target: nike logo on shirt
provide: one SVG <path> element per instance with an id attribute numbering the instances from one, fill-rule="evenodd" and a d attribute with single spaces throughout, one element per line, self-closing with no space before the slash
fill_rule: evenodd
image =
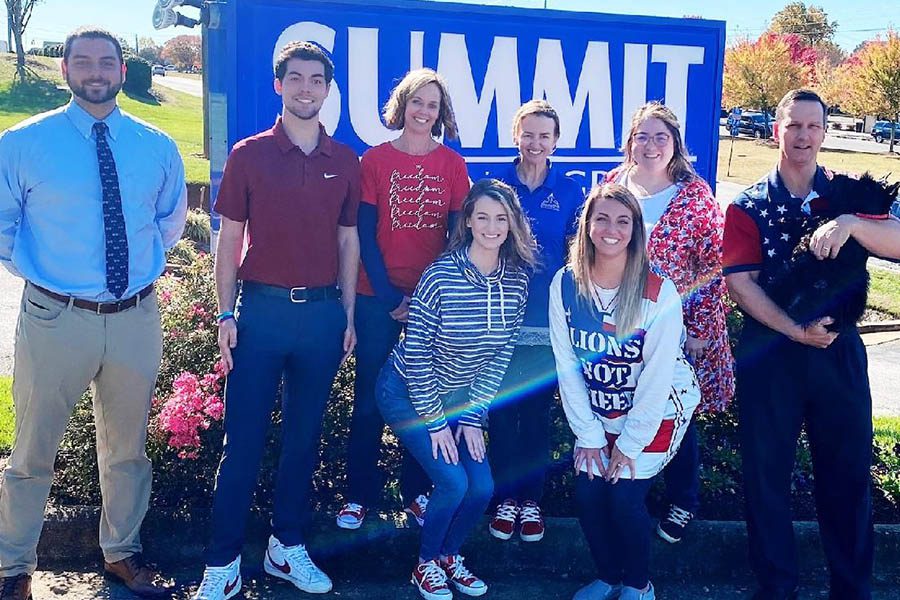
<path id="1" fill-rule="evenodd" d="M 337 174 L 332 174 L 324 173 L 324 179 L 326 179 L 326 180 L 334 178 L 338 176 Z"/>

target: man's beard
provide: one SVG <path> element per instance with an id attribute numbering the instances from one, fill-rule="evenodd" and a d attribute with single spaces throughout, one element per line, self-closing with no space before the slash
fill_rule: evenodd
<path id="1" fill-rule="evenodd" d="M 66 80 L 70 89 L 75 96 L 87 102 L 94 104 L 103 104 L 115 98 L 123 86 L 121 81 L 117 84 L 108 84 L 107 88 L 89 89 L 85 84 L 79 85 L 74 84 L 68 76 Z"/>
<path id="2" fill-rule="evenodd" d="M 301 105 L 299 108 L 292 105 L 285 105 L 285 109 L 298 119 L 305 120 L 312 120 L 317 118 L 321 109 L 321 104 L 317 107 L 309 106 L 309 107 Z"/>

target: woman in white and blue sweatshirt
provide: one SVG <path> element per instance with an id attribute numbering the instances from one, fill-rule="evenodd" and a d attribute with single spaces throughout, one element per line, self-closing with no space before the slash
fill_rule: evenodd
<path id="1" fill-rule="evenodd" d="M 558 272 L 551 283 L 549 312 L 551 339 L 557 367 L 562 402 L 574 439 L 575 497 L 579 519 L 598 572 L 598 579 L 575 594 L 575 600 L 653 600 L 656 596 L 649 578 L 651 527 L 645 501 L 653 478 L 676 453 L 701 396 L 693 370 L 683 356 L 684 330 L 680 297 L 674 283 L 649 269 L 641 208 L 633 194 L 622 185 L 606 184 L 594 187 L 588 197 L 569 254 L 568 266 Z"/>
<path id="2" fill-rule="evenodd" d="M 534 263 L 535 243 L 514 189 L 496 180 L 482 180 L 474 185 L 465 200 L 446 253 L 425 270 L 410 303 L 407 334 L 397 345 L 376 383 L 376 401 L 385 421 L 435 484 L 421 534 L 419 561 L 412 574 L 412 581 L 426 600 L 444 600 L 451 597 L 450 585 L 466 595 L 481 596 L 488 587 L 464 567 L 458 550 L 486 509 L 493 491 L 493 481 L 488 463 L 483 432 L 485 416 L 507 368 L 524 315 L 529 272 Z"/>

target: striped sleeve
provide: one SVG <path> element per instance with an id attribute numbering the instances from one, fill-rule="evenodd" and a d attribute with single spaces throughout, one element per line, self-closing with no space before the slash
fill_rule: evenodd
<path id="1" fill-rule="evenodd" d="M 423 419 L 429 432 L 436 432 L 448 427 L 438 390 L 437 378 L 434 372 L 433 342 L 440 322 L 439 280 L 433 273 L 426 271 L 415 292 L 410 304 L 408 325 L 405 337 L 405 373 L 413 407 Z"/>
<path id="2" fill-rule="evenodd" d="M 497 393 L 507 370 L 519 333 L 524 316 L 527 298 L 527 277 L 521 273 L 521 279 L 517 282 L 520 286 L 522 291 L 512 328 L 512 334 L 507 342 L 491 361 L 486 362 L 476 375 L 471 385 L 469 403 L 460 417 L 460 424 L 474 427 L 483 428 L 484 416 Z"/>

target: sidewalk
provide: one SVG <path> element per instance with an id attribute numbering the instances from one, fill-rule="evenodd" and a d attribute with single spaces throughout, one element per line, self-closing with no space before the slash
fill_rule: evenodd
<path id="1" fill-rule="evenodd" d="M 44 600 L 64 595 L 79 600 L 131 600 L 137 598 L 120 585 L 107 583 L 97 571 L 38 571 L 34 576 L 33 591 L 36 600 Z M 504 577 L 486 580 L 489 590 L 485 598 L 489 600 L 569 600 L 587 580 L 509 574 Z M 343 600 L 420 600 L 420 596 L 407 579 L 407 570 L 385 573 L 378 580 L 367 577 L 333 577 L 334 591 L 320 598 L 337 598 Z M 661 600 L 748 600 L 754 589 L 752 582 L 700 583 L 654 578 L 657 598 Z M 263 574 L 260 565 L 246 565 L 242 572 L 244 593 L 235 598 L 250 600 L 293 600 L 317 597 L 298 591 L 289 584 Z M 199 583 L 200 569 L 180 569 L 165 573 L 177 581 L 172 600 L 188 600 Z M 825 583 L 805 582 L 800 595 L 805 600 L 827 600 Z M 873 600 L 896 600 L 896 588 L 885 586 L 874 589 Z M 453 596 L 458 600 L 467 597 L 457 593 Z"/>
<path id="2" fill-rule="evenodd" d="M 462 548 L 468 566 L 496 588 L 489 597 L 495 600 L 535 600 L 547 598 L 570 598 L 576 589 L 593 578 L 595 570 L 576 518 L 547 518 L 547 533 L 540 543 L 523 543 L 516 538 L 504 543 L 488 535 L 486 517 Z M 372 514 L 358 531 L 338 530 L 331 515 L 315 515 L 309 538 L 310 553 L 315 561 L 339 583 L 334 594 L 341 597 L 401 600 L 417 598 L 413 589 L 404 583 L 415 561 L 420 528 L 407 528 L 402 516 Z M 752 581 L 747 559 L 747 534 L 743 521 L 698 521 L 692 524 L 689 534 L 680 544 L 667 544 L 654 536 L 651 565 L 663 598 L 746 598 Z M 41 569 L 40 585 L 82 598 L 121 598 L 98 577 L 101 559 L 97 544 L 97 509 L 71 509 L 50 512 L 38 550 Z M 142 530 L 145 556 L 189 590 L 176 597 L 186 599 L 202 575 L 204 546 L 209 527 L 197 518 L 189 521 L 162 519 L 151 511 Z M 292 590 L 262 575 L 261 565 L 270 526 L 265 515 L 251 517 L 242 559 L 244 576 L 251 580 L 262 579 L 249 588 L 246 598 L 287 598 Z M 900 579 L 900 525 L 876 525 L 875 587 L 885 592 L 879 599 L 896 598 L 889 593 Z M 817 524 L 799 521 L 794 524 L 802 583 L 818 594 L 827 584 Z"/>

